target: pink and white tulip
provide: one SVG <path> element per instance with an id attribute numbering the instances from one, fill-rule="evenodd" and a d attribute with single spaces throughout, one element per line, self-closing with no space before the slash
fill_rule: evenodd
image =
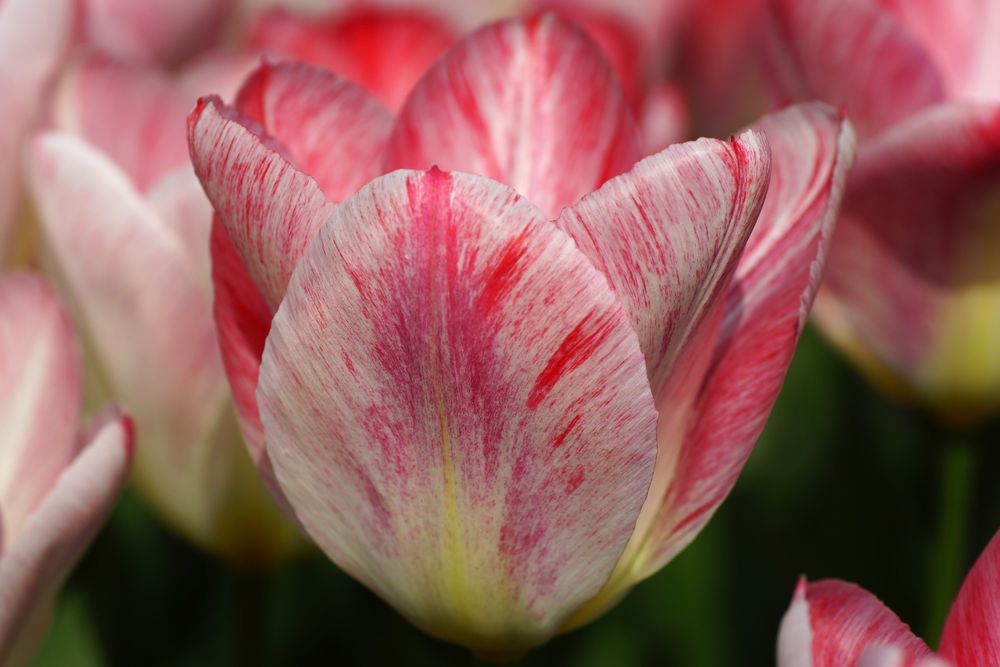
<path id="1" fill-rule="evenodd" d="M 778 667 L 942 667 L 991 667 L 1000 663 L 1000 532 L 991 541 L 968 574 L 950 610 L 936 655 L 889 609 L 872 594 L 853 584 L 838 580 L 825 580 L 812 583 L 800 582 L 790 607 L 781 624 L 778 641 Z"/>
<path id="2" fill-rule="evenodd" d="M 772 0 L 777 68 L 784 93 L 795 99 L 818 98 L 844 105 L 862 137 L 857 166 L 849 182 L 827 277 L 816 303 L 816 321 L 831 340 L 879 385 L 889 392 L 925 403 L 951 423 L 967 424 L 1000 412 L 1000 208 L 1000 83 L 994 75 L 1000 61 L 995 35 L 1000 27 L 1000 5 L 984 0 L 930 0 L 909 3 L 872 0 Z"/>
<path id="3" fill-rule="evenodd" d="M 491 655 L 521 652 L 601 613 L 690 542 L 729 492 L 774 403 L 821 272 L 828 236 L 852 153 L 853 136 L 847 122 L 826 106 L 792 108 L 727 141 L 706 140 L 674 146 L 643 161 L 633 114 L 601 53 L 581 32 L 551 15 L 489 25 L 456 45 L 419 82 L 395 120 L 379 102 L 332 74 L 305 65 L 266 64 L 246 81 L 234 107 L 206 98 L 190 117 L 190 147 L 196 171 L 218 215 L 212 241 L 217 326 L 244 433 L 266 482 L 329 557 L 427 632 Z"/>
<path id="4" fill-rule="evenodd" d="M 184 118 L 198 95 L 206 90 L 228 90 L 249 66 L 241 59 L 214 58 L 198 62 L 177 74 L 94 56 L 78 62 L 61 81 L 54 112 L 57 129 L 35 137 L 30 150 L 29 175 L 38 217 L 59 280 L 86 334 L 89 348 L 107 394 L 120 398 L 134 416 L 141 439 L 134 475 L 140 491 L 173 527 L 198 544 L 246 566 L 265 566 L 290 553 L 299 543 L 297 532 L 285 519 L 261 485 L 240 438 L 219 353 L 213 318 L 208 240 L 212 213 L 187 160 Z"/>
<path id="5" fill-rule="evenodd" d="M 86 435 L 79 430 L 82 390 L 79 351 L 72 324 L 46 283 L 39 278 L 25 274 L 0 274 L 0 664 L 25 664 L 44 632 L 56 592 L 108 515 L 125 481 L 132 454 L 132 427 L 129 418 L 113 411 L 98 419 Z"/>

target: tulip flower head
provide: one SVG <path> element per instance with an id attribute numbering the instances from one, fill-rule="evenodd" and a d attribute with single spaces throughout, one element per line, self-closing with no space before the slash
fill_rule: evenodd
<path id="1" fill-rule="evenodd" d="M 780 86 L 788 96 L 845 105 L 862 138 L 858 162 L 847 187 L 841 220 L 830 255 L 830 268 L 816 305 L 816 319 L 824 333 L 882 389 L 926 404 L 951 424 L 971 425 L 1000 411 L 1000 207 L 1000 85 L 995 74 L 1000 58 L 996 37 L 1000 21 L 1000 4 L 976 0 L 932 0 L 925 2 L 880 2 L 876 0 L 772 0 Z"/>
<path id="2" fill-rule="evenodd" d="M 267 485 L 331 559 L 427 632 L 489 655 L 514 655 L 597 616 L 689 543 L 732 487 L 778 392 L 820 272 L 832 219 L 854 145 L 847 122 L 826 106 L 803 106 L 775 116 L 727 141 L 705 140 L 672 147 L 643 161 L 633 114 L 603 55 L 579 30 L 549 14 L 491 24 L 456 44 L 416 85 L 396 118 L 370 96 L 334 75 L 305 65 L 268 63 L 248 78 L 233 107 L 205 98 L 190 117 L 190 147 L 195 169 L 218 215 L 212 241 L 216 323 L 243 430 Z"/>
<path id="3" fill-rule="evenodd" d="M 936 655 L 890 610 L 873 595 L 853 584 L 837 580 L 825 580 L 807 584 L 803 579 L 798 586 L 791 606 L 782 621 L 778 641 L 778 667 L 837 667 L 858 665 L 864 667 L 989 667 L 1000 664 L 1000 532 L 991 541 L 968 574 L 950 610 Z"/>
<path id="4" fill-rule="evenodd" d="M 69 319 L 44 280 L 25 274 L 0 274 L 0 664 L 24 664 L 44 633 L 56 592 L 107 516 L 125 481 L 132 454 L 132 429 L 130 419 L 114 411 L 107 412 L 87 433 L 80 433 L 81 371 L 76 338 Z"/>

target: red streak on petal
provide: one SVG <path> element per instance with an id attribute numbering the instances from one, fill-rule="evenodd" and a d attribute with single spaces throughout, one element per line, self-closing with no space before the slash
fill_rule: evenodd
<path id="1" fill-rule="evenodd" d="M 600 347 L 612 330 L 614 322 L 614 314 L 608 311 L 600 312 L 592 310 L 565 338 L 538 377 L 529 395 L 528 402 L 529 409 L 535 410 L 563 376 L 577 367 Z"/>

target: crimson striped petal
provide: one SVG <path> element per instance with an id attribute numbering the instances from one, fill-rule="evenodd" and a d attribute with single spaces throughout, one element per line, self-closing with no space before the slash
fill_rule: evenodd
<path id="1" fill-rule="evenodd" d="M 478 176 L 435 171 L 397 172 L 378 178 L 338 208 L 301 259 L 273 324 L 261 366 L 258 396 L 267 444 L 280 484 L 306 530 L 332 559 L 431 634 L 489 653 L 523 651 L 550 638 L 567 615 L 602 587 L 630 535 L 649 484 L 655 456 L 655 413 L 642 355 L 626 313 L 601 275 L 565 234 L 510 188 Z"/>

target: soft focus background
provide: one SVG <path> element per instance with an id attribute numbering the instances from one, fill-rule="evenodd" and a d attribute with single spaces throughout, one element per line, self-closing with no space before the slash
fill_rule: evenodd
<path id="1" fill-rule="evenodd" d="M 934 592 L 949 576 L 935 562 L 940 507 L 952 505 L 947 541 L 959 545 L 958 581 L 993 534 L 1000 512 L 1000 490 L 988 472 L 1000 470 L 1000 424 L 960 437 L 977 442 L 971 458 L 948 460 L 945 444 L 957 436 L 945 434 L 918 411 L 894 404 L 873 390 L 810 329 L 805 334 L 771 420 L 737 486 L 709 526 L 686 551 L 601 620 L 535 651 L 522 661 L 523 665 L 636 666 L 693 666 L 773 665 L 776 632 L 799 574 L 814 578 L 837 577 L 857 582 L 880 597 L 933 646 L 952 590 Z M 144 665 L 152 666 L 353 664 L 467 665 L 476 663 L 466 651 L 427 638 L 317 553 L 265 576 L 239 575 L 171 535 L 129 492 L 63 592 L 50 633 L 35 666 Z"/>

